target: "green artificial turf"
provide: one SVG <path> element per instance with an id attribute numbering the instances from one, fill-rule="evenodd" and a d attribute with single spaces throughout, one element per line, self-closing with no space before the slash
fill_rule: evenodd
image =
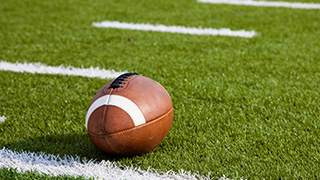
<path id="1" fill-rule="evenodd" d="M 41 1 L 30 0 L 12 1 L 0 0 L 0 60 L 11 62 L 40 62 L 47 65 L 58 66 L 62 64 L 78 67 L 95 67 L 140 73 L 157 81 L 163 85 L 171 96 L 175 110 L 173 125 L 166 139 L 154 151 L 141 156 L 126 158 L 116 158 L 103 154 L 94 147 L 87 136 L 84 124 L 88 106 L 95 93 L 111 79 L 75 77 L 59 75 L 46 75 L 0 71 L 0 116 L 5 115 L 8 119 L 0 125 L 0 148 L 64 155 L 76 155 L 81 158 L 116 161 L 121 164 L 146 169 L 150 166 L 160 171 L 178 170 L 182 169 L 204 175 L 210 174 L 214 178 L 220 177 L 258 179 L 320 179 L 320 130 L 319 126 L 320 106 L 320 10 L 314 10 L 204 4 L 189 0 L 159 1 L 144 0 L 104 1 L 69 0 Z M 100 22 L 104 20 L 139 23 L 146 23 L 195 27 L 228 28 L 235 30 L 255 30 L 259 35 L 250 39 L 237 37 L 203 36 L 97 28 L 92 26 L 92 22 Z M 0 176 L 29 179 L 30 175 L 22 175 L 7 169 L 0 169 Z M 33 174 L 32 179 L 42 179 L 42 175 Z"/>
<path id="2" fill-rule="evenodd" d="M 19 173 L 16 169 L 10 169 L 4 168 L 0 170 L 0 178 L 2 179 L 19 180 L 30 180 L 39 179 L 56 180 L 72 180 L 74 179 L 79 180 L 83 180 L 86 179 L 82 177 L 78 177 L 60 176 L 52 177 L 45 175 L 41 175 L 36 172 L 28 172 L 23 174 Z"/>

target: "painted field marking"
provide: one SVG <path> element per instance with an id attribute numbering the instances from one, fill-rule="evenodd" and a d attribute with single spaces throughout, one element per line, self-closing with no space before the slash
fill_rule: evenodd
<path id="1" fill-rule="evenodd" d="M 35 171 L 40 174 L 45 174 L 51 176 L 55 176 L 64 175 L 76 177 L 82 176 L 87 179 L 91 178 L 96 179 L 129 179 L 133 180 L 148 179 L 153 179 L 157 180 L 170 179 L 180 180 L 185 179 L 191 180 L 192 179 L 210 179 L 209 177 L 203 176 L 189 172 L 181 170 L 177 173 L 172 171 L 169 171 L 165 173 L 160 173 L 153 169 L 143 170 L 136 168 L 124 166 L 120 168 L 118 164 L 108 161 L 104 161 L 97 163 L 92 160 L 82 160 L 78 157 L 68 156 L 61 157 L 56 155 L 46 154 L 42 152 L 38 153 L 28 152 L 23 151 L 21 152 L 17 152 L 4 148 L 0 149 L 0 168 L 11 168 L 16 169 L 18 173 L 24 173 L 32 171 Z M 222 180 L 226 180 L 229 179 L 224 176 L 219 179 Z"/>
<path id="2" fill-rule="evenodd" d="M 4 115 L 2 116 L 0 116 L 0 124 L 4 122 L 5 122 L 6 118 Z"/>
<path id="3" fill-rule="evenodd" d="M 244 0 L 197 0 L 198 2 L 203 3 L 221 4 L 240 5 L 254 6 L 271 7 L 283 7 L 287 8 L 306 9 L 320 9 L 320 4 L 312 3 L 308 3 L 290 2 L 272 1 L 262 1 Z"/>
<path id="4" fill-rule="evenodd" d="M 63 75 L 80 76 L 85 77 L 96 78 L 94 77 L 105 79 L 103 78 L 108 78 L 113 79 L 126 72 L 117 72 L 113 70 L 108 70 L 90 67 L 91 68 L 78 68 L 70 66 L 64 67 L 66 66 L 49 66 L 39 63 L 13 63 L 2 61 L 0 61 L 0 70 L 5 71 L 10 71 L 24 73 L 24 72 L 31 73 L 48 74 Z"/>
<path id="5" fill-rule="evenodd" d="M 202 35 L 223 36 L 231 36 L 238 37 L 251 38 L 257 34 L 255 31 L 237 30 L 236 31 L 225 28 L 220 29 L 204 28 L 189 27 L 177 26 L 156 25 L 148 24 L 138 24 L 122 22 L 114 21 L 104 21 L 102 22 L 98 22 L 91 24 L 95 27 L 106 28 L 128 29 L 132 30 L 149 31 L 163 32 L 174 33 L 186 34 L 197 35 Z"/>

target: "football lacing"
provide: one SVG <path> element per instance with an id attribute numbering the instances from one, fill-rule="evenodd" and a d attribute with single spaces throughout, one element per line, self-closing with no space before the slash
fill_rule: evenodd
<path id="1" fill-rule="evenodd" d="M 125 80 L 131 76 L 136 75 L 138 75 L 138 73 L 125 73 L 121 75 L 116 78 L 109 87 L 110 88 L 120 88 L 124 87 L 120 85 L 122 84 L 126 84 L 123 82 L 128 80 Z"/>

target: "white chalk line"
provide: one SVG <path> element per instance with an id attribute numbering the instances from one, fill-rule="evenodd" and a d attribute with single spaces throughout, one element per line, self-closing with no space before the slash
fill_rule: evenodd
<path id="1" fill-rule="evenodd" d="M 4 61 L 0 61 L 0 70 L 5 71 L 10 71 L 24 73 L 24 72 L 31 73 L 46 74 L 63 75 L 78 76 L 94 78 L 100 78 L 104 79 L 106 78 L 113 79 L 126 72 L 117 72 L 113 70 L 108 70 L 97 68 L 99 67 L 93 68 L 94 67 L 86 68 L 78 68 L 70 66 L 49 66 L 39 63 L 18 63 L 20 62 L 13 63 Z"/>
<path id="2" fill-rule="evenodd" d="M 186 27 L 180 26 L 168 26 L 164 25 L 140 24 L 130 23 L 115 21 L 105 21 L 101 22 L 96 22 L 92 24 L 94 27 L 107 28 L 127 29 L 131 30 L 150 31 L 162 32 L 175 33 L 187 34 L 196 35 L 202 35 L 223 36 L 231 36 L 238 37 L 251 38 L 258 34 L 254 31 L 238 30 L 233 30 L 226 28 L 219 29 L 207 28 Z"/>
<path id="3" fill-rule="evenodd" d="M 39 153 L 27 152 L 26 151 L 16 152 L 9 149 L 3 148 L 0 151 L 0 169 L 5 168 L 9 168 L 16 169 L 18 173 L 36 172 L 40 174 L 43 174 L 51 176 L 56 176 L 65 175 L 75 177 L 81 176 L 85 178 L 104 179 L 131 179 L 129 180 L 153 179 L 157 180 L 170 179 L 182 180 L 183 179 L 210 179 L 209 175 L 207 176 L 202 176 L 198 174 L 187 171 L 181 170 L 178 173 L 173 171 L 169 171 L 164 173 L 156 171 L 155 169 L 142 170 L 138 168 L 123 166 L 119 167 L 119 165 L 114 162 L 106 161 L 96 162 L 93 160 L 80 160 L 80 157 L 66 156 L 62 157 L 50 154 L 46 154 L 42 152 Z M 224 176 L 218 179 L 225 180 L 229 179 Z"/>
<path id="4" fill-rule="evenodd" d="M 198 2 L 203 3 L 221 4 L 240 5 L 254 6 L 271 7 L 283 7 L 287 8 L 306 9 L 320 9 L 320 4 L 314 3 L 309 3 L 291 2 L 273 1 L 262 1 L 244 0 L 197 0 Z"/>

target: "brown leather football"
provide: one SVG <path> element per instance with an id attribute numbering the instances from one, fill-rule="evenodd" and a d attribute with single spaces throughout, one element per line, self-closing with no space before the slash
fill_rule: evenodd
<path id="1" fill-rule="evenodd" d="M 166 90 L 157 82 L 147 77 L 134 73 L 126 73 L 121 75 L 114 80 L 105 85 L 94 97 L 89 106 L 86 118 L 86 126 L 89 137 L 95 146 L 103 152 L 111 155 L 124 156 L 131 156 L 144 154 L 154 149 L 164 140 L 170 129 L 173 118 L 173 107 L 171 99 Z"/>

